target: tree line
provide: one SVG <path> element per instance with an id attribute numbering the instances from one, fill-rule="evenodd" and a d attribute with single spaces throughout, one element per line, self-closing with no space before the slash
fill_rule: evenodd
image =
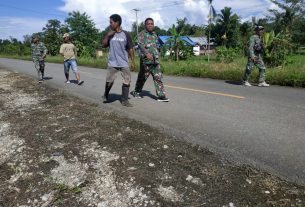
<path id="1" fill-rule="evenodd" d="M 300 46 L 305 46 L 305 15 L 304 0 L 269 0 L 281 8 L 278 10 L 269 10 L 269 15 L 264 18 L 258 19 L 253 18 L 251 21 L 241 22 L 241 18 L 237 14 L 232 12 L 232 8 L 228 7 L 223 8 L 220 12 L 209 15 L 209 24 L 200 26 L 188 23 L 187 18 L 177 19 L 176 23 L 170 28 L 166 30 L 156 26 L 156 32 L 160 35 L 208 36 L 209 37 L 219 46 L 226 48 L 232 48 L 236 50 L 243 51 L 247 46 L 249 38 L 253 33 L 254 23 L 264 26 L 266 31 L 273 40 L 268 43 L 270 52 L 276 49 L 272 48 L 276 43 L 285 44 L 285 50 L 290 51 Z M 78 49 L 79 55 L 85 57 L 95 56 L 95 49 L 99 46 L 100 40 L 107 32 L 110 28 L 107 28 L 103 31 L 98 30 L 93 20 L 85 13 L 81 13 L 78 11 L 72 11 L 68 16 L 63 23 L 56 19 L 49 20 L 40 32 L 34 33 L 41 36 L 42 41 L 47 45 L 49 55 L 53 56 L 58 54 L 60 45 L 62 42 L 62 36 L 65 32 L 69 32 L 74 43 Z M 25 35 L 23 41 L 19 41 L 12 37 L 10 39 L 0 40 L 0 53 L 10 54 L 25 55 L 30 54 L 30 47 L 31 35 Z M 130 32 L 132 37 L 135 39 L 137 26 L 134 22 Z M 144 29 L 144 24 L 142 21 L 138 26 L 140 31 Z M 210 5 L 212 6 L 213 1 L 209 0 Z"/>

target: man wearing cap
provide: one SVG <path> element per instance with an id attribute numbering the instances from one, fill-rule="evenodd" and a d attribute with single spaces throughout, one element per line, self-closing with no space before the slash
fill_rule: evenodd
<path id="1" fill-rule="evenodd" d="M 249 46 L 248 63 L 247 63 L 243 79 L 243 85 L 247 86 L 251 86 L 251 85 L 248 81 L 250 75 L 254 66 L 257 66 L 259 70 L 259 82 L 258 86 L 261 87 L 267 87 L 270 85 L 265 82 L 265 71 L 266 69 L 263 60 L 262 55 L 264 48 L 262 40 L 262 36 L 264 32 L 264 27 L 256 25 L 255 30 L 255 34 L 250 37 Z"/>
<path id="2" fill-rule="evenodd" d="M 35 65 L 37 71 L 38 79 L 39 83 L 43 82 L 44 78 L 45 63 L 44 59 L 45 59 L 47 53 L 47 49 L 44 44 L 45 43 L 40 42 L 40 38 L 38 35 L 34 35 L 32 38 L 31 48 L 32 54 L 32 59 L 35 64 Z M 36 67 L 37 64 L 38 67 Z"/>
<path id="3" fill-rule="evenodd" d="M 70 66 L 76 77 L 78 86 L 79 85 L 81 85 L 85 82 L 80 79 L 80 75 L 78 71 L 76 60 L 77 54 L 77 50 L 75 46 L 71 42 L 69 33 L 65 33 L 63 36 L 63 41 L 65 42 L 61 45 L 60 49 L 60 53 L 64 58 L 64 71 L 66 79 L 65 83 L 70 83 L 69 76 L 69 72 Z"/>

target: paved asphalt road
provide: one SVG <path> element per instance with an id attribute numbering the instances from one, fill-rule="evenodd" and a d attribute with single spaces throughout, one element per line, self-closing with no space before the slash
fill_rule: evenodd
<path id="1" fill-rule="evenodd" d="M 297 183 L 305 185 L 305 89 L 274 86 L 268 88 L 246 87 L 228 82 L 215 80 L 165 76 L 164 80 L 170 103 L 157 103 L 151 77 L 147 80 L 143 99 L 137 99 L 131 98 L 130 102 L 134 105 L 133 109 L 122 107 L 119 101 L 121 90 L 121 79 L 119 75 L 112 90 L 111 98 L 113 102 L 109 104 L 101 104 L 102 108 L 110 109 L 124 116 L 130 117 L 160 128 L 177 137 L 208 148 L 226 158 L 238 162 L 250 164 L 281 176 Z M 53 78 L 43 83 L 66 91 L 92 101 L 101 103 L 100 95 L 104 90 L 106 70 L 95 69 L 86 67 L 80 67 L 81 77 L 85 82 L 83 86 L 64 83 L 63 65 L 46 63 L 46 76 Z M 12 60 L 0 58 L 0 68 L 5 68 L 35 77 L 36 73 L 33 63 L 29 61 Z M 135 83 L 136 73 L 132 73 L 132 89 Z M 71 80 L 75 76 L 71 72 Z"/>

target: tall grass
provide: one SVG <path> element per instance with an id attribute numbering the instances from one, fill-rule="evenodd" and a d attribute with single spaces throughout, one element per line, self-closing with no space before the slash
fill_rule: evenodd
<path id="1" fill-rule="evenodd" d="M 169 75 L 185 76 L 218 79 L 234 81 L 241 81 L 247 61 L 247 59 L 243 57 L 237 58 L 231 63 L 222 63 L 216 62 L 215 57 L 212 57 L 209 63 L 204 55 L 199 57 L 193 57 L 187 60 L 178 62 L 165 58 L 161 62 L 161 67 L 164 74 Z M 296 54 L 288 57 L 288 63 L 284 67 L 270 68 L 267 67 L 266 76 L 266 81 L 272 84 L 278 85 L 298 87 L 305 87 L 305 59 L 303 54 Z M 107 54 L 100 58 L 78 58 L 78 63 L 79 65 L 105 69 L 107 66 Z M 46 60 L 48 62 L 59 63 L 63 63 L 63 57 L 59 56 L 48 56 Z M 14 56 L 0 55 L 0 57 L 5 57 L 26 60 L 31 60 L 31 57 L 27 56 Z M 258 70 L 254 69 L 253 73 L 251 74 L 250 81 L 253 82 L 257 82 L 258 76 Z M 139 67 L 139 60 L 136 56 L 136 62 L 137 70 Z"/>

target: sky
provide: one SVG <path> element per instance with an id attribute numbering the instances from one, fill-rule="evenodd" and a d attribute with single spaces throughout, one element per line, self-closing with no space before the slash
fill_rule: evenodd
<path id="1" fill-rule="evenodd" d="M 120 14 L 123 20 L 122 27 L 126 30 L 130 30 L 132 23 L 136 21 L 136 13 L 133 9 L 138 9 L 138 21 L 142 22 L 148 17 L 152 17 L 155 21 L 155 25 L 165 29 L 176 23 L 177 18 L 187 18 L 190 24 L 202 25 L 206 25 L 208 16 L 209 6 L 207 0 L 116 0 L 28 0 L 24 1 L 18 0 L 0 0 L 0 39 L 8 39 L 12 37 L 16 38 L 22 41 L 24 35 L 30 34 L 41 31 L 49 19 L 59 19 L 63 24 L 69 12 L 74 11 L 86 12 L 92 19 L 95 23 L 98 29 L 103 30 L 109 25 L 109 16 L 115 13 Z M 238 14 L 243 22 L 251 19 L 252 16 L 261 17 L 268 15 L 268 9 L 277 8 L 268 0 L 213 0 L 212 3 L 217 13 L 226 6 L 232 8 L 233 13 Z"/>

